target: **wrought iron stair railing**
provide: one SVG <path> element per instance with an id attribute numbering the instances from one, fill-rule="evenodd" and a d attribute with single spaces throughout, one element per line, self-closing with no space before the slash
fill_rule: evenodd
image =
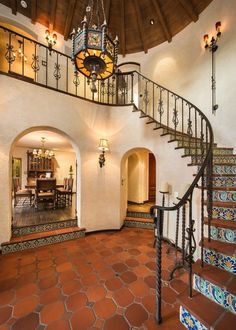
<path id="1" fill-rule="evenodd" d="M 187 267 L 189 271 L 189 295 L 192 296 L 192 266 L 195 243 L 193 234 L 194 230 L 194 224 L 192 208 L 194 188 L 201 186 L 200 220 L 201 228 L 201 258 L 203 266 L 203 233 L 204 227 L 205 179 L 207 184 L 208 237 L 210 241 L 210 223 L 212 216 L 212 162 L 213 132 L 209 120 L 197 107 L 182 97 L 164 87 L 157 84 L 136 71 L 115 73 L 112 77 L 104 81 L 97 81 L 97 93 L 91 93 L 88 79 L 74 72 L 74 68 L 69 56 L 55 50 L 49 51 L 48 47 L 36 41 L 0 25 L 0 73 L 10 75 L 37 85 L 55 90 L 69 95 L 104 104 L 117 105 L 134 105 L 134 111 L 140 111 L 140 118 L 148 118 L 147 124 L 155 124 L 154 130 L 162 129 L 162 135 L 170 135 L 170 142 L 178 141 L 178 148 L 185 148 L 185 156 L 195 157 L 198 161 L 198 171 L 189 188 L 176 204 L 168 207 L 157 205 L 151 208 L 151 212 L 157 225 L 157 242 L 156 246 L 157 266 L 156 278 L 157 286 L 157 312 L 156 316 L 157 322 L 161 323 L 161 295 L 162 279 L 161 275 L 162 263 L 162 249 L 164 216 L 166 212 L 176 212 L 176 234 L 175 243 L 176 249 L 181 249 L 181 259 L 176 263 L 176 268 Z M 179 237 L 180 219 L 182 225 L 181 244 L 179 244 Z M 188 218 L 186 215 L 187 206 L 188 205 Z"/>

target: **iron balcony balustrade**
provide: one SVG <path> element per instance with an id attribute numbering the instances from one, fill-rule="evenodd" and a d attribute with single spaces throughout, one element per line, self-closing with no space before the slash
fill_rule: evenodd
<path id="1" fill-rule="evenodd" d="M 204 205 L 206 201 L 208 216 L 208 237 L 210 241 L 210 229 L 212 214 L 212 166 L 213 160 L 212 149 L 214 140 L 211 124 L 205 115 L 194 105 L 175 93 L 155 83 L 136 71 L 126 72 L 121 72 L 122 64 L 119 71 L 107 80 L 97 82 L 97 93 L 91 93 L 89 82 L 85 77 L 75 73 L 70 57 L 53 49 L 50 56 L 48 47 L 0 25 L 0 73 L 8 75 L 44 87 L 101 104 L 112 105 L 133 105 L 135 111 L 141 112 L 140 118 L 147 118 L 147 124 L 155 125 L 154 129 L 163 129 L 162 135 L 170 135 L 170 142 L 177 141 L 180 148 L 187 150 L 186 156 L 191 156 L 194 161 L 193 165 L 198 165 L 198 171 L 189 188 L 174 206 L 168 207 L 155 205 L 150 211 L 157 226 L 156 260 L 157 265 L 156 280 L 156 299 L 157 303 L 156 318 L 157 322 L 161 324 L 162 318 L 161 314 L 162 262 L 163 222 L 164 224 L 166 212 L 176 212 L 176 226 L 175 249 L 181 251 L 181 257 L 176 259 L 176 266 L 173 270 L 171 276 L 175 270 L 182 267 L 188 268 L 189 276 L 189 296 L 192 297 L 192 266 L 196 244 L 194 237 L 194 224 L 192 208 L 192 199 L 195 188 L 201 185 L 200 219 L 194 220 L 200 222 L 201 234 L 201 258 L 203 267 L 203 251 Z M 207 189 L 205 190 L 205 179 Z M 181 233 L 178 232 L 181 227 Z"/>

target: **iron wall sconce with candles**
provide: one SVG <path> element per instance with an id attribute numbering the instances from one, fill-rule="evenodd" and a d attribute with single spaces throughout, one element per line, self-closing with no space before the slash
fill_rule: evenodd
<path id="1" fill-rule="evenodd" d="M 48 28 L 45 32 L 45 38 L 48 43 L 49 52 L 50 56 L 53 48 L 54 45 L 55 47 L 57 40 L 57 34 L 55 33 L 51 34 Z"/>
<path id="2" fill-rule="evenodd" d="M 99 163 L 101 169 L 105 164 L 105 152 L 108 151 L 109 151 L 109 147 L 108 140 L 106 139 L 100 139 L 100 142 L 98 148 L 98 149 L 103 152 L 99 155 Z"/>
<path id="3" fill-rule="evenodd" d="M 221 35 L 221 22 L 219 21 L 215 24 L 216 32 L 217 32 L 216 36 L 212 36 L 211 40 L 209 42 L 209 35 L 207 34 L 205 34 L 203 38 L 204 40 L 205 45 L 205 49 L 209 49 L 209 50 L 212 54 L 212 71 L 211 80 L 212 98 L 212 113 L 215 114 L 216 114 L 216 110 L 218 109 L 218 105 L 216 102 L 216 87 L 215 68 L 215 53 L 218 48 L 218 46 L 217 44 L 219 39 Z"/>

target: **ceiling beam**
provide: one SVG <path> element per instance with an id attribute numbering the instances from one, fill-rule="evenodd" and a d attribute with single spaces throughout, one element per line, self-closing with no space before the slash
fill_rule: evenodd
<path id="1" fill-rule="evenodd" d="M 37 0 L 31 0 L 31 21 L 34 25 L 36 23 L 37 13 Z"/>
<path id="2" fill-rule="evenodd" d="M 139 4 L 138 0 L 134 0 L 135 7 L 136 11 L 137 18 L 139 31 L 140 33 L 141 40 L 143 47 L 144 52 L 147 53 L 148 49 L 146 44 L 145 37 L 143 29 L 142 17 L 141 16 Z"/>
<path id="3" fill-rule="evenodd" d="M 191 0 L 177 0 L 182 6 L 184 8 L 188 15 L 191 19 L 192 21 L 196 22 L 198 19 L 199 18 L 197 13 L 195 11 L 192 3 Z"/>
<path id="4" fill-rule="evenodd" d="M 110 14 L 110 10 L 111 0 L 106 0 L 105 5 L 105 16 L 107 24 L 108 27 L 109 24 Z"/>
<path id="5" fill-rule="evenodd" d="M 121 52 L 124 57 L 125 55 L 125 49 L 126 51 L 125 47 L 126 43 L 125 36 L 125 0 L 121 0 L 121 22 L 120 20 L 121 28 Z"/>
<path id="6" fill-rule="evenodd" d="M 71 31 L 71 26 L 74 14 L 75 4 L 76 4 L 76 0 L 69 0 L 69 3 L 67 9 L 66 21 L 64 29 L 64 39 L 67 40 L 68 40 L 69 35 Z"/>
<path id="7" fill-rule="evenodd" d="M 50 10 L 49 25 L 49 30 L 52 31 L 54 30 L 55 19 L 57 4 L 57 0 L 51 0 L 50 2 L 51 6 L 50 4 Z"/>
<path id="8" fill-rule="evenodd" d="M 17 0 L 10 0 L 10 7 L 12 11 L 12 14 L 16 15 L 17 13 Z"/>
<path id="9" fill-rule="evenodd" d="M 167 24 L 165 17 L 161 8 L 160 4 L 158 0 L 152 0 L 152 2 L 159 20 L 165 37 L 168 42 L 171 42 L 172 38 L 172 36 Z"/>

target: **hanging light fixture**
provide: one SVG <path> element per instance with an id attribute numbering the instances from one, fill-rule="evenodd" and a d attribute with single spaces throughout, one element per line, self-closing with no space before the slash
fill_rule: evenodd
<path id="1" fill-rule="evenodd" d="M 42 136 L 41 141 L 42 147 L 39 149 L 35 149 L 33 150 L 33 154 L 34 158 L 40 158 L 51 159 L 55 157 L 55 155 L 53 151 L 48 149 L 45 149 L 45 140 L 47 140 L 43 137 Z"/>
<path id="2" fill-rule="evenodd" d="M 109 78 L 113 74 L 117 64 L 118 52 L 118 40 L 117 36 L 113 42 L 107 32 L 107 26 L 104 9 L 103 0 L 88 0 L 88 4 L 86 8 L 86 15 L 81 23 L 81 27 L 78 28 L 77 33 L 73 29 L 72 36 L 72 60 L 75 66 L 75 71 L 81 73 L 91 81 L 91 91 L 96 93 L 97 89 L 95 84 L 97 79 L 102 80 Z"/>

